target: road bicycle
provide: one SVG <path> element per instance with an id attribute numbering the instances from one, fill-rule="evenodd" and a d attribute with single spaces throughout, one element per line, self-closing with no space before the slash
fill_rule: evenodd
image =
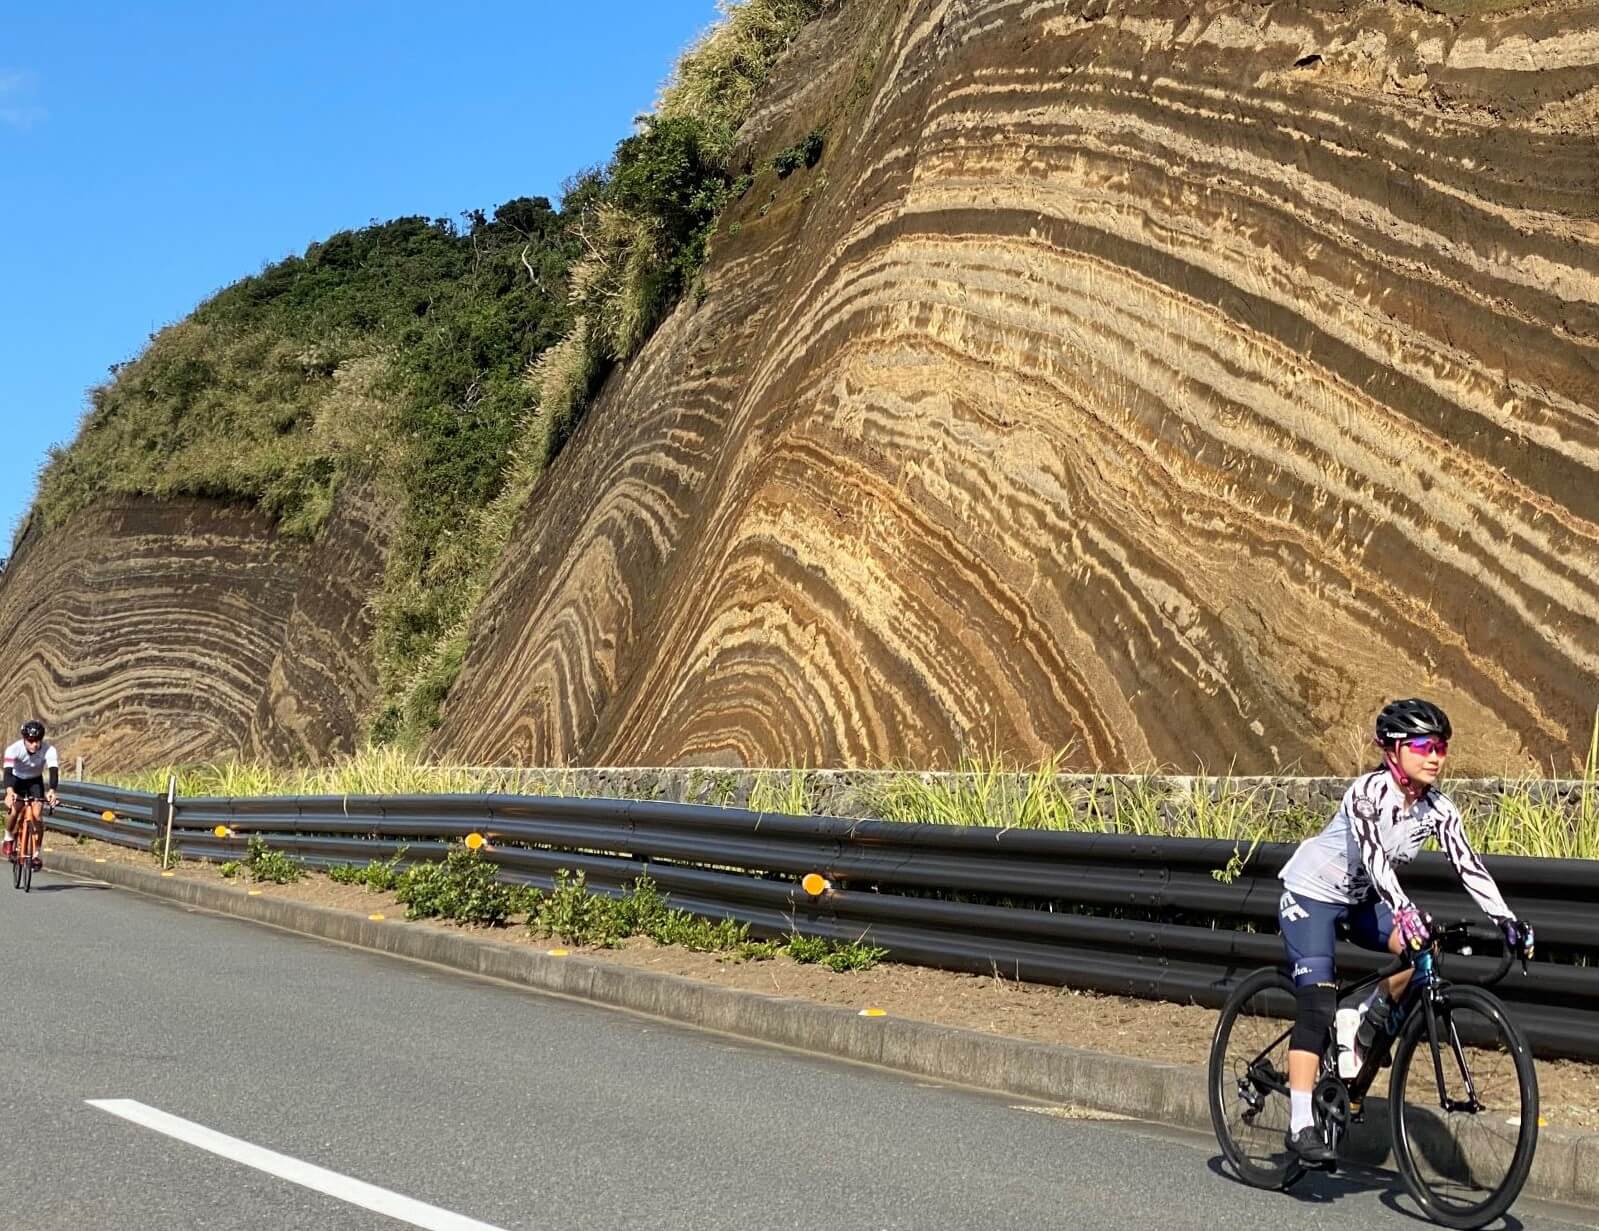
<path id="1" fill-rule="evenodd" d="M 53 813 L 53 808 L 43 801 L 29 798 L 19 798 L 20 810 L 10 861 L 12 865 L 14 887 L 30 893 L 34 863 L 42 843 L 43 816 Z M 38 803 L 40 808 L 37 820 L 33 803 Z"/>
<path id="2" fill-rule="evenodd" d="M 1447 945 L 1463 956 L 1471 955 L 1467 922 L 1436 928 L 1432 944 L 1362 980 L 1339 987 L 1338 1002 L 1411 965 L 1415 974 L 1383 1027 L 1377 1030 L 1354 1078 L 1340 1077 L 1334 1032 L 1330 1030 L 1313 1093 L 1315 1125 L 1336 1154 L 1354 1123 L 1362 1122 L 1368 1098 L 1386 1097 L 1394 1157 L 1407 1188 L 1429 1220 L 1451 1228 L 1478 1228 L 1503 1214 L 1518 1196 L 1532 1166 L 1539 1124 L 1538 1088 L 1530 1047 L 1499 999 L 1485 989 L 1507 975 L 1514 955 L 1508 947 L 1494 972 L 1479 983 L 1450 982 L 1441 971 Z M 1264 1188 L 1282 1190 L 1301 1179 L 1307 1168 L 1285 1145 L 1289 1120 L 1288 1047 L 1294 1008 L 1294 987 L 1283 968 L 1269 967 L 1251 973 L 1232 991 L 1220 1014 L 1209 1058 L 1208 1089 L 1212 1122 L 1225 1159 L 1242 1181 Z"/>

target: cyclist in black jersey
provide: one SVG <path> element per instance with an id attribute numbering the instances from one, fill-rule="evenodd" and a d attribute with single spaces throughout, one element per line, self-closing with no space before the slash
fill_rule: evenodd
<path id="1" fill-rule="evenodd" d="M 1289 1051 L 1290 1125 L 1286 1144 L 1305 1164 L 1326 1166 L 1334 1161 L 1331 1149 L 1315 1130 L 1310 1097 L 1337 1008 L 1334 951 L 1337 924 L 1344 922 L 1351 940 L 1365 948 L 1397 954 L 1407 947 L 1417 952 L 1429 942 L 1427 919 L 1401 888 L 1395 869 L 1410 861 L 1430 838 L 1438 841 L 1467 891 L 1500 928 L 1511 951 L 1532 956 L 1534 931 L 1507 906 L 1490 874 L 1469 844 L 1457 807 L 1436 786 L 1452 733 L 1450 721 L 1440 706 L 1414 697 L 1387 704 L 1375 722 L 1375 742 L 1382 749 L 1383 765 L 1357 778 L 1347 791 L 1335 816 L 1319 835 L 1302 842 L 1283 868 L 1279 920 L 1296 992 L 1296 1016 Z M 1387 1007 L 1401 996 L 1411 976 L 1408 968 L 1375 985 L 1359 1010 L 1372 1025 L 1386 1019 Z"/>

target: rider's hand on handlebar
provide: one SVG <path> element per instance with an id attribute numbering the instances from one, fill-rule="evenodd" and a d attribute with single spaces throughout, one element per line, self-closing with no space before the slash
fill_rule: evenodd
<path id="1" fill-rule="evenodd" d="M 1411 906 L 1396 912 L 1394 916 L 1395 924 L 1400 934 L 1403 947 L 1418 952 L 1426 946 L 1430 938 L 1429 921 L 1417 907 Z"/>
<path id="2" fill-rule="evenodd" d="M 1503 935 L 1507 951 L 1520 958 L 1524 963 L 1534 956 L 1535 940 L 1535 933 L 1531 924 L 1524 920 L 1505 919 L 1498 922 Z"/>
<path id="3" fill-rule="evenodd" d="M 45 799 L 52 809 L 58 804 L 59 797 L 57 792 L 53 788 L 46 791 Z"/>

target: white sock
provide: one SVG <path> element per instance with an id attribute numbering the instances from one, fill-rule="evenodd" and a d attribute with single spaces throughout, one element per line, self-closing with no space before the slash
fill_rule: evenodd
<path id="1" fill-rule="evenodd" d="M 1313 1124 L 1312 1097 L 1310 1091 L 1290 1090 L 1291 1107 L 1290 1132 L 1295 1134 Z"/>

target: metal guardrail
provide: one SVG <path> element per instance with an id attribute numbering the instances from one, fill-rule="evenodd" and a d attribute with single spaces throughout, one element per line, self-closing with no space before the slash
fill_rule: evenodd
<path id="1" fill-rule="evenodd" d="M 451 842 L 480 831 L 505 880 L 550 888 L 557 868 L 584 872 L 591 889 L 617 894 L 646 871 L 678 907 L 711 917 L 736 919 L 763 936 L 798 932 L 881 945 L 895 960 L 1144 998 L 1220 1006 L 1236 977 L 1283 958 L 1276 923 L 1280 868 L 1294 846 L 1264 843 L 1252 851 L 1227 841 L 945 826 L 781 815 L 650 801 L 496 795 L 178 798 L 170 814 L 172 842 L 185 858 L 217 861 L 244 857 L 250 834 L 314 867 L 389 857 L 404 847 L 406 863 L 442 858 Z M 1559 959 L 1536 961 L 1525 978 L 1517 971 L 1497 987 L 1541 1056 L 1599 1057 L 1599 862 L 1493 857 L 1487 863 L 1511 903 L 1537 926 L 1541 949 Z M 87 783 L 66 783 L 51 827 L 129 846 L 148 846 L 169 820 L 166 798 Z M 1406 885 L 1423 908 L 1444 919 L 1476 913 L 1442 855 L 1426 853 L 1405 870 Z M 1342 972 L 1373 972 L 1384 958 L 1344 944 L 1337 955 Z M 822 872 L 834 889 L 814 899 L 796 884 L 806 872 Z M 1463 979 L 1488 973 L 1492 958 L 1451 959 Z M 1247 852 L 1244 869 L 1228 882 L 1213 875 Z"/>

